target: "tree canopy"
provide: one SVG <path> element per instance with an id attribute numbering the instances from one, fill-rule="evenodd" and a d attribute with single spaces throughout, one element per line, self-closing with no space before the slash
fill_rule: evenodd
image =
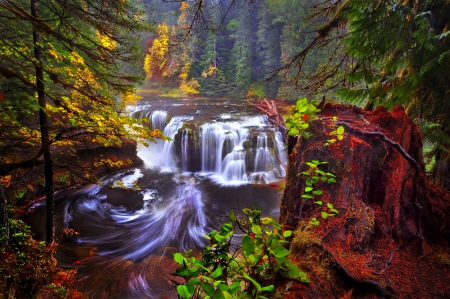
<path id="1" fill-rule="evenodd" d="M 446 1 L 425 0 L 415 1 L 387 1 L 371 2 L 356 0 L 346 1 L 326 1 L 316 6 L 310 18 L 312 22 L 317 23 L 316 36 L 307 46 L 293 56 L 286 67 L 296 69 L 298 78 L 302 76 L 306 67 L 305 58 L 312 54 L 311 49 L 333 45 L 334 50 L 328 52 L 328 62 L 308 78 L 312 80 L 309 86 L 316 90 L 327 88 L 332 80 L 332 86 L 338 88 L 338 93 L 344 101 L 365 105 L 369 108 L 381 105 L 391 108 L 398 104 L 406 107 L 407 113 L 420 124 L 426 139 L 435 145 L 434 155 L 437 161 L 433 174 L 436 182 L 450 188 L 450 156 L 448 150 L 450 146 L 450 34 L 450 4 Z"/>
<path id="2" fill-rule="evenodd" d="M 138 33 L 148 29 L 143 14 L 127 1 L 49 1 L 18 1 L 3 1 L 0 5 L 0 15 L 3 21 L 0 25 L 0 125 L 0 175 L 8 177 L 15 170 L 35 167 L 44 163 L 46 167 L 46 178 L 44 183 L 49 189 L 47 193 L 48 201 L 52 193 L 51 183 L 54 179 L 71 176 L 92 179 L 92 170 L 97 166 L 114 162 L 104 160 L 82 169 L 76 161 L 67 158 L 76 156 L 78 151 L 84 147 L 121 145 L 123 138 L 138 138 L 151 140 L 156 136 L 161 136 L 160 132 L 152 132 L 139 121 L 124 114 L 124 106 L 138 99 L 134 94 L 135 86 L 142 78 L 125 72 L 127 66 L 143 59 Z M 50 172 L 55 166 L 55 174 Z"/>

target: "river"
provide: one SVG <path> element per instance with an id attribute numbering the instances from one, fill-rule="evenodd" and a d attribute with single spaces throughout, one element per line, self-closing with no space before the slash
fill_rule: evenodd
<path id="1" fill-rule="evenodd" d="M 190 99 L 179 99 L 146 96 L 130 112 L 134 117 L 147 118 L 150 128 L 158 128 L 174 140 L 170 142 L 160 140 L 147 146 L 138 145 L 138 154 L 145 163 L 140 167 L 119 172 L 101 179 L 103 186 L 89 185 L 79 189 L 66 191 L 58 195 L 56 209 L 58 225 L 67 229 L 74 229 L 78 234 L 60 241 L 56 257 L 62 267 L 77 268 L 82 291 L 87 292 L 90 298 L 176 298 L 170 274 L 176 267 L 172 258 L 174 252 L 201 247 L 206 240 L 201 236 L 219 227 L 225 215 L 232 209 L 256 206 L 267 216 L 278 218 L 281 192 L 276 192 L 283 180 L 286 172 L 280 162 L 286 163 L 286 155 L 283 149 L 282 134 L 267 123 L 267 117 L 245 102 L 236 100 Z M 44 226 L 43 207 L 37 204 L 33 207 L 35 211 L 28 219 L 36 234 L 42 236 Z M 135 191 L 109 187 L 119 180 Z"/>

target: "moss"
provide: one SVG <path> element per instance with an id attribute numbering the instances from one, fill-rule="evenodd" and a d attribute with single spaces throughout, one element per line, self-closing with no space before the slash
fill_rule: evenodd
<path id="1" fill-rule="evenodd" d="M 296 254 L 301 254 L 305 253 L 307 249 L 313 245 L 318 245 L 322 243 L 321 239 L 317 236 L 313 229 L 312 230 L 309 226 L 303 225 L 302 227 L 302 225 L 294 231 L 294 237 L 291 243 L 290 248 L 291 253 Z"/>

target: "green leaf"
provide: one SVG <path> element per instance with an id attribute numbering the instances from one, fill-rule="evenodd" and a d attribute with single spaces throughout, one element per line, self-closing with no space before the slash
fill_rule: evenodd
<path id="1" fill-rule="evenodd" d="M 222 268 L 220 267 L 222 266 L 218 266 L 212 273 L 212 275 L 211 273 L 212 277 L 217 278 L 221 276 L 223 272 Z"/>
<path id="2" fill-rule="evenodd" d="M 234 221 L 236 218 L 234 211 L 235 210 L 231 210 L 228 217 L 229 217 L 230 221 Z"/>
<path id="3" fill-rule="evenodd" d="M 313 188 L 311 187 L 306 187 L 305 190 L 305 192 L 309 192 L 313 190 Z"/>
<path id="4" fill-rule="evenodd" d="M 222 243 L 226 241 L 227 239 L 227 237 L 219 234 L 215 234 L 217 235 L 214 235 L 214 239 L 219 242 Z"/>
<path id="5" fill-rule="evenodd" d="M 232 229 L 232 224 L 230 223 L 224 223 L 223 225 L 222 223 L 221 230 L 227 233 L 229 233 Z"/>
<path id="6" fill-rule="evenodd" d="M 187 289 L 186 285 L 181 285 L 177 286 L 177 292 L 181 297 L 185 299 L 189 299 L 191 297 L 192 293 L 189 293 L 188 288 Z"/>
<path id="7" fill-rule="evenodd" d="M 261 227 L 258 225 L 253 224 L 251 228 L 252 232 L 256 234 L 256 235 L 260 235 L 262 232 Z"/>
<path id="8" fill-rule="evenodd" d="M 317 166 L 318 165 L 310 162 L 306 162 L 307 165 L 312 168 L 316 168 Z"/>
<path id="9" fill-rule="evenodd" d="M 292 235 L 292 231 L 291 230 L 287 230 L 283 232 L 283 237 L 286 238 L 291 236 Z"/>
<path id="10" fill-rule="evenodd" d="M 258 291 L 261 292 L 261 285 L 255 280 L 246 273 L 246 272 L 243 271 L 241 272 L 244 277 L 248 280 L 251 281 Z"/>
<path id="11" fill-rule="evenodd" d="M 338 135 L 342 135 L 343 134 L 345 130 L 343 126 L 339 126 L 336 131 Z"/>
<path id="12" fill-rule="evenodd" d="M 315 204 L 322 205 L 323 204 L 322 201 L 315 201 Z"/>
<path id="13" fill-rule="evenodd" d="M 323 191 L 321 190 L 314 190 L 313 193 L 315 195 L 319 195 L 323 194 Z"/>
<path id="14" fill-rule="evenodd" d="M 312 195 L 308 194 L 304 194 L 300 197 L 305 198 L 309 198 L 309 199 L 313 198 Z"/>
<path id="15" fill-rule="evenodd" d="M 218 289 L 224 293 L 228 291 L 228 286 L 225 284 L 222 283 L 218 285 Z"/>
<path id="16" fill-rule="evenodd" d="M 331 184 L 336 182 L 337 181 L 333 178 L 329 178 L 327 182 L 329 183 L 327 184 Z"/>
<path id="17" fill-rule="evenodd" d="M 311 178 L 311 182 L 314 183 L 318 182 L 320 178 L 318 177 L 320 176 L 312 176 Z"/>
<path id="18" fill-rule="evenodd" d="M 308 222 L 311 224 L 316 226 L 320 225 L 320 221 L 319 221 L 315 218 L 314 217 Z"/>
<path id="19" fill-rule="evenodd" d="M 294 265 L 291 264 L 286 274 L 289 278 L 296 279 L 302 276 L 302 272 L 299 270 L 298 266 Z"/>
<path id="20" fill-rule="evenodd" d="M 288 255 L 289 254 L 289 250 L 283 247 L 280 246 L 276 248 L 273 251 L 274 255 L 278 258 L 282 258 Z"/>
<path id="21" fill-rule="evenodd" d="M 215 289 L 210 284 L 205 282 L 201 282 L 200 284 L 202 288 L 202 289 L 205 293 L 213 298 L 214 292 L 215 294 Z"/>
<path id="22" fill-rule="evenodd" d="M 325 219 L 330 216 L 328 213 L 323 211 L 321 214 L 322 218 Z"/>
<path id="23" fill-rule="evenodd" d="M 242 241 L 242 247 L 244 251 L 246 254 L 253 253 L 255 250 L 255 245 L 251 237 L 247 235 L 245 235 Z"/>
<path id="24" fill-rule="evenodd" d="M 271 285 L 263 287 L 261 289 L 262 293 L 264 291 L 273 292 L 275 288 L 274 285 Z"/>
<path id="25" fill-rule="evenodd" d="M 229 290 L 231 294 L 234 294 L 240 291 L 241 289 L 240 281 L 236 281 L 229 286 Z"/>
<path id="26" fill-rule="evenodd" d="M 227 292 L 225 291 L 223 291 L 223 296 L 224 294 L 225 299 L 234 299 L 234 297 Z"/>
<path id="27" fill-rule="evenodd" d="M 176 253 L 172 256 L 174 256 L 174 260 L 179 264 L 183 264 L 185 261 L 185 260 L 184 256 L 180 253 Z"/>

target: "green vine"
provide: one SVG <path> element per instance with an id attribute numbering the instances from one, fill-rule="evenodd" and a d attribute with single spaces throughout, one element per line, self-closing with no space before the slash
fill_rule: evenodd
<path id="1" fill-rule="evenodd" d="M 317 188 L 316 184 L 319 182 L 325 182 L 329 184 L 332 184 L 336 182 L 335 175 L 329 172 L 326 172 L 320 169 L 319 170 L 319 165 L 323 165 L 329 162 L 322 162 L 317 160 L 313 160 L 305 163 L 310 167 L 305 171 L 301 172 L 297 175 L 302 175 L 306 182 L 306 186 L 303 195 L 300 197 L 307 199 L 311 199 L 315 204 L 323 207 L 321 214 L 323 220 L 331 216 L 335 216 L 338 212 L 331 203 L 327 203 L 324 207 L 323 202 L 319 197 L 323 194 L 322 190 Z M 320 225 L 320 221 L 316 218 L 312 217 L 309 223 L 316 226 Z"/>

